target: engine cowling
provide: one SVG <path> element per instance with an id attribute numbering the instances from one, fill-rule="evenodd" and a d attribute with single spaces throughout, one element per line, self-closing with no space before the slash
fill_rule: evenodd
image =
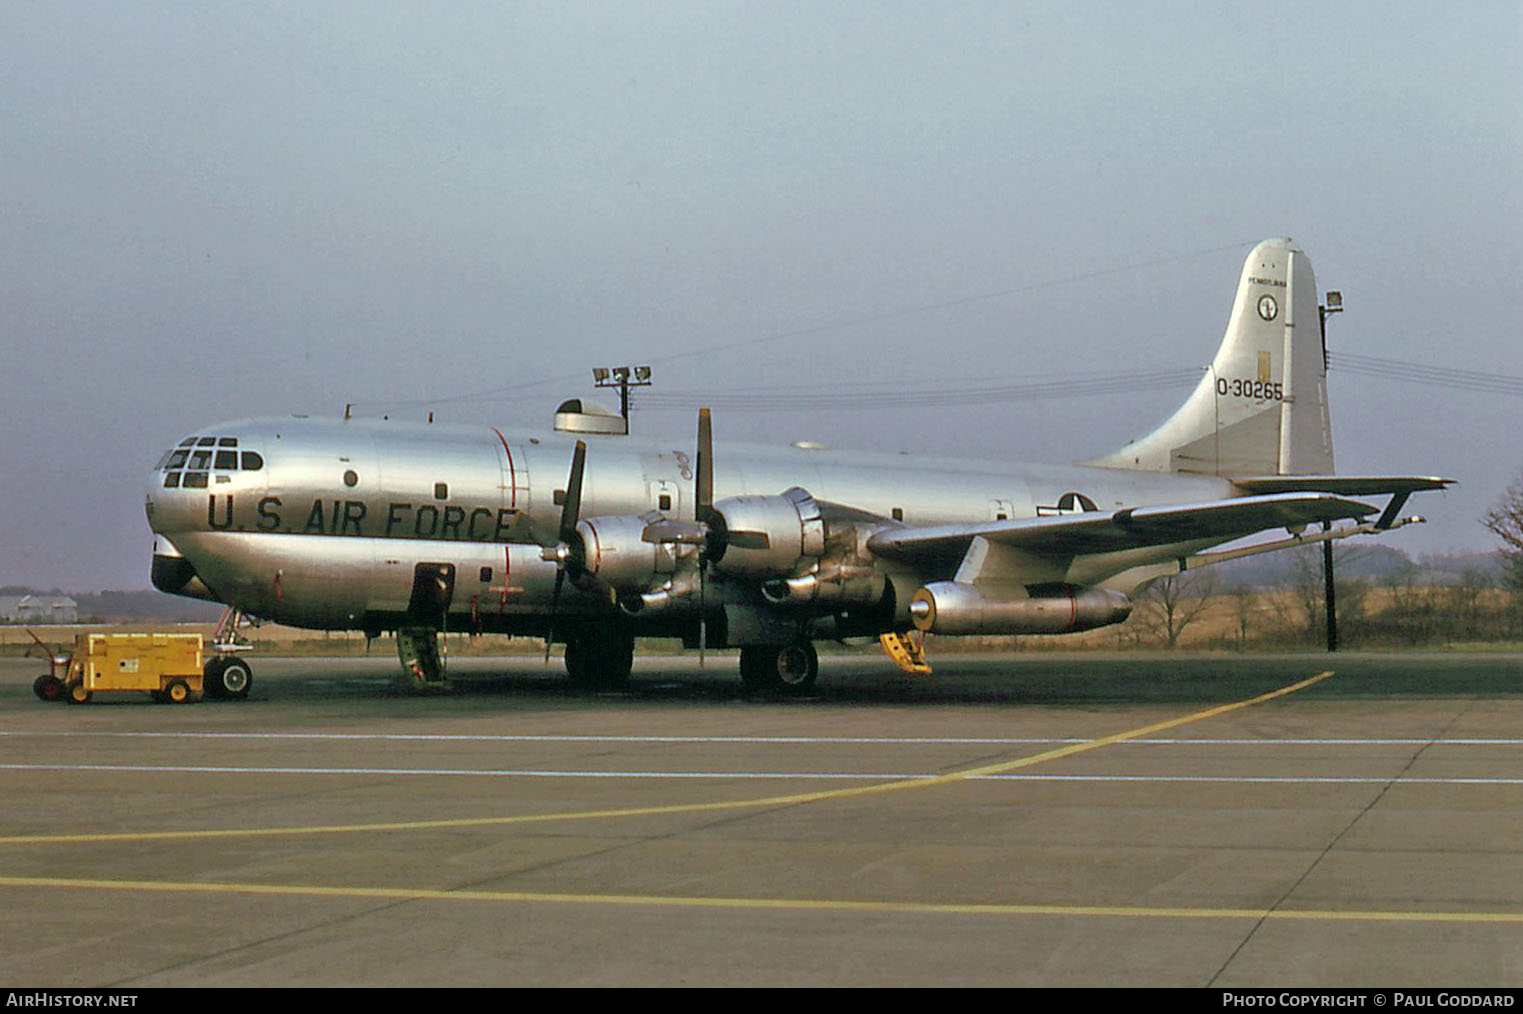
<path id="1" fill-rule="evenodd" d="M 642 535 L 650 519 L 633 516 L 606 516 L 584 519 L 575 526 L 579 542 L 577 562 L 580 573 L 591 575 L 622 593 L 641 592 L 675 571 L 676 548 L 669 544 L 643 541 Z"/>
<path id="2" fill-rule="evenodd" d="M 819 506 L 806 490 L 796 487 L 774 496 L 750 495 L 728 498 L 715 503 L 709 523 L 713 531 L 710 545 L 709 558 L 716 570 L 735 577 L 762 578 L 793 575 L 807 569 L 824 554 L 826 543 L 825 525 Z"/>
<path id="3" fill-rule="evenodd" d="M 883 600 L 888 584 L 887 577 L 868 566 L 855 566 L 828 561 L 802 574 L 771 579 L 761 585 L 762 596 L 775 605 L 803 606 L 812 605 L 838 607 L 873 605 Z"/>
<path id="4" fill-rule="evenodd" d="M 1129 616 L 1133 606 L 1128 596 L 1114 590 L 1063 585 L 1043 588 L 1035 595 L 1022 588 L 1006 591 L 992 587 L 956 582 L 931 582 L 915 592 L 908 606 L 913 624 L 922 632 L 949 635 L 1005 634 L 1051 634 L 1081 631 L 1122 622 Z"/>

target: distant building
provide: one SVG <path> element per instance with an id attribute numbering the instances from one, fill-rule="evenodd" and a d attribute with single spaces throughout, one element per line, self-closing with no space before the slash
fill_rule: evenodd
<path id="1" fill-rule="evenodd" d="M 20 596 L 0 596 L 0 622 L 19 624 L 68 624 L 77 622 L 77 602 L 66 596 L 24 595 Z"/>

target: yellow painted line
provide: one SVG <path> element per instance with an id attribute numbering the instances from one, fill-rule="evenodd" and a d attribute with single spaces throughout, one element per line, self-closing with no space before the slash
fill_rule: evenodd
<path id="1" fill-rule="evenodd" d="M 700 897 L 424 889 L 381 887 L 329 887 L 305 885 L 131 881 L 49 878 L 0 877 L 0 888 L 103 890 L 200 895 L 232 895 L 398 901 L 450 901 L 728 909 L 1007 916 L 1042 916 L 1166 919 L 1215 919 L 1496 924 L 1523 924 L 1523 912 L 1393 911 L 1262 909 L 1060 905 L 975 904 L 768 898 Z"/>
<path id="2" fill-rule="evenodd" d="M 1014 771 L 1226 714 L 1294 693 L 1332 677 L 1333 671 L 1323 671 L 1315 676 L 1264 694 L 1093 740 L 1068 745 L 1021 758 L 937 775 L 874 784 L 750 799 L 507 816 L 358 824 L 171 831 L 57 834 L 0 837 L 0 845 L 87 843 L 95 844 L 128 841 L 168 841 L 435 830 L 705 812 L 796 805 L 930 787 L 1003 772 Z"/>

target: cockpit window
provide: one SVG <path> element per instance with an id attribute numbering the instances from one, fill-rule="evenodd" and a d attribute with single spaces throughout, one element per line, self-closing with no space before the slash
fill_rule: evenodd
<path id="1" fill-rule="evenodd" d="M 187 447 L 194 446 L 197 438 L 193 437 L 188 437 L 182 440 L 178 446 L 183 447 Z"/>
<path id="2" fill-rule="evenodd" d="M 216 453 L 214 467 L 219 470 L 235 470 L 239 467 L 238 462 L 238 452 L 231 450 L 218 450 Z"/>
<path id="3" fill-rule="evenodd" d="M 165 488 L 177 488 L 180 484 L 181 473 L 177 472 L 168 472 L 165 477 L 163 484 Z"/>
<path id="4" fill-rule="evenodd" d="M 248 471 L 256 471 L 262 468 L 264 462 L 261 455 L 256 452 L 248 451 L 242 451 L 242 469 Z"/>
<path id="5" fill-rule="evenodd" d="M 196 442 L 197 446 L 213 446 L 216 442 L 216 437 L 203 437 L 197 438 Z"/>
<path id="6" fill-rule="evenodd" d="M 197 469 L 205 469 L 209 467 L 213 451 L 207 450 L 196 450 L 191 457 L 191 467 Z"/>
<path id="7" fill-rule="evenodd" d="M 220 437 L 217 441 L 218 446 L 223 447 L 236 447 L 238 444 L 238 439 L 235 437 Z"/>
<path id="8" fill-rule="evenodd" d="M 183 448 L 172 451 L 168 458 L 166 468 L 175 469 L 182 467 L 188 457 L 189 451 Z"/>
<path id="9" fill-rule="evenodd" d="M 206 488 L 208 485 L 208 473 L 204 472 L 185 472 L 183 480 L 183 487 L 188 488 Z"/>

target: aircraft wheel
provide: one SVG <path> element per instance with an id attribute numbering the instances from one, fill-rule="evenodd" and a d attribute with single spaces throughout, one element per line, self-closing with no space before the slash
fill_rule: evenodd
<path id="1" fill-rule="evenodd" d="M 66 701 L 71 704 L 84 704 L 89 702 L 92 696 L 91 692 L 85 687 L 83 683 L 73 683 L 67 689 Z"/>
<path id="2" fill-rule="evenodd" d="M 34 692 L 39 699 L 48 702 L 54 702 L 63 697 L 65 688 L 62 682 L 50 674 L 40 675 L 34 682 L 33 687 Z"/>
<path id="3" fill-rule="evenodd" d="M 740 662 L 742 680 L 749 691 L 782 694 L 801 694 L 814 687 L 818 674 L 818 655 L 811 642 L 805 638 L 783 647 L 769 646 L 742 647 Z"/>
<path id="4" fill-rule="evenodd" d="M 253 685 L 253 677 L 248 663 L 237 657 L 227 657 L 209 662 L 205 668 L 203 689 L 206 697 L 214 699 L 242 700 L 247 698 Z"/>
<path id="5" fill-rule="evenodd" d="M 632 668 L 634 647 L 633 635 L 619 629 L 605 630 L 594 628 L 568 634 L 565 656 L 567 672 L 572 683 L 578 688 L 592 690 L 605 690 L 620 689 L 626 685 Z"/>
<path id="6" fill-rule="evenodd" d="M 189 686 L 184 680 L 174 679 L 160 693 L 161 698 L 165 703 L 180 704 L 185 703 L 189 700 L 191 693 Z"/>
<path id="7" fill-rule="evenodd" d="M 742 682 L 748 690 L 763 692 L 770 689 L 769 674 L 772 667 L 773 649 L 766 646 L 749 646 L 741 648 L 739 666 Z"/>
<path id="8" fill-rule="evenodd" d="M 603 689 L 621 689 L 627 685 L 632 669 L 634 649 L 633 637 L 615 632 L 607 636 L 598 643 L 598 650 L 594 652 L 595 666 L 593 677 L 597 685 Z"/>
<path id="9" fill-rule="evenodd" d="M 811 641 L 802 639 L 777 651 L 774 667 L 779 688 L 786 693 L 803 693 L 814 687 L 818 674 L 818 654 Z"/>
<path id="10" fill-rule="evenodd" d="M 568 677 L 573 686 L 583 689 L 589 688 L 592 682 L 589 667 L 589 652 L 586 640 L 579 636 L 572 636 L 567 640 L 564 656 L 564 662 Z"/>
<path id="11" fill-rule="evenodd" d="M 219 699 L 223 697 L 220 686 L 220 680 L 222 668 L 226 660 L 214 657 L 206 661 L 203 667 L 203 694 L 206 699 Z"/>

